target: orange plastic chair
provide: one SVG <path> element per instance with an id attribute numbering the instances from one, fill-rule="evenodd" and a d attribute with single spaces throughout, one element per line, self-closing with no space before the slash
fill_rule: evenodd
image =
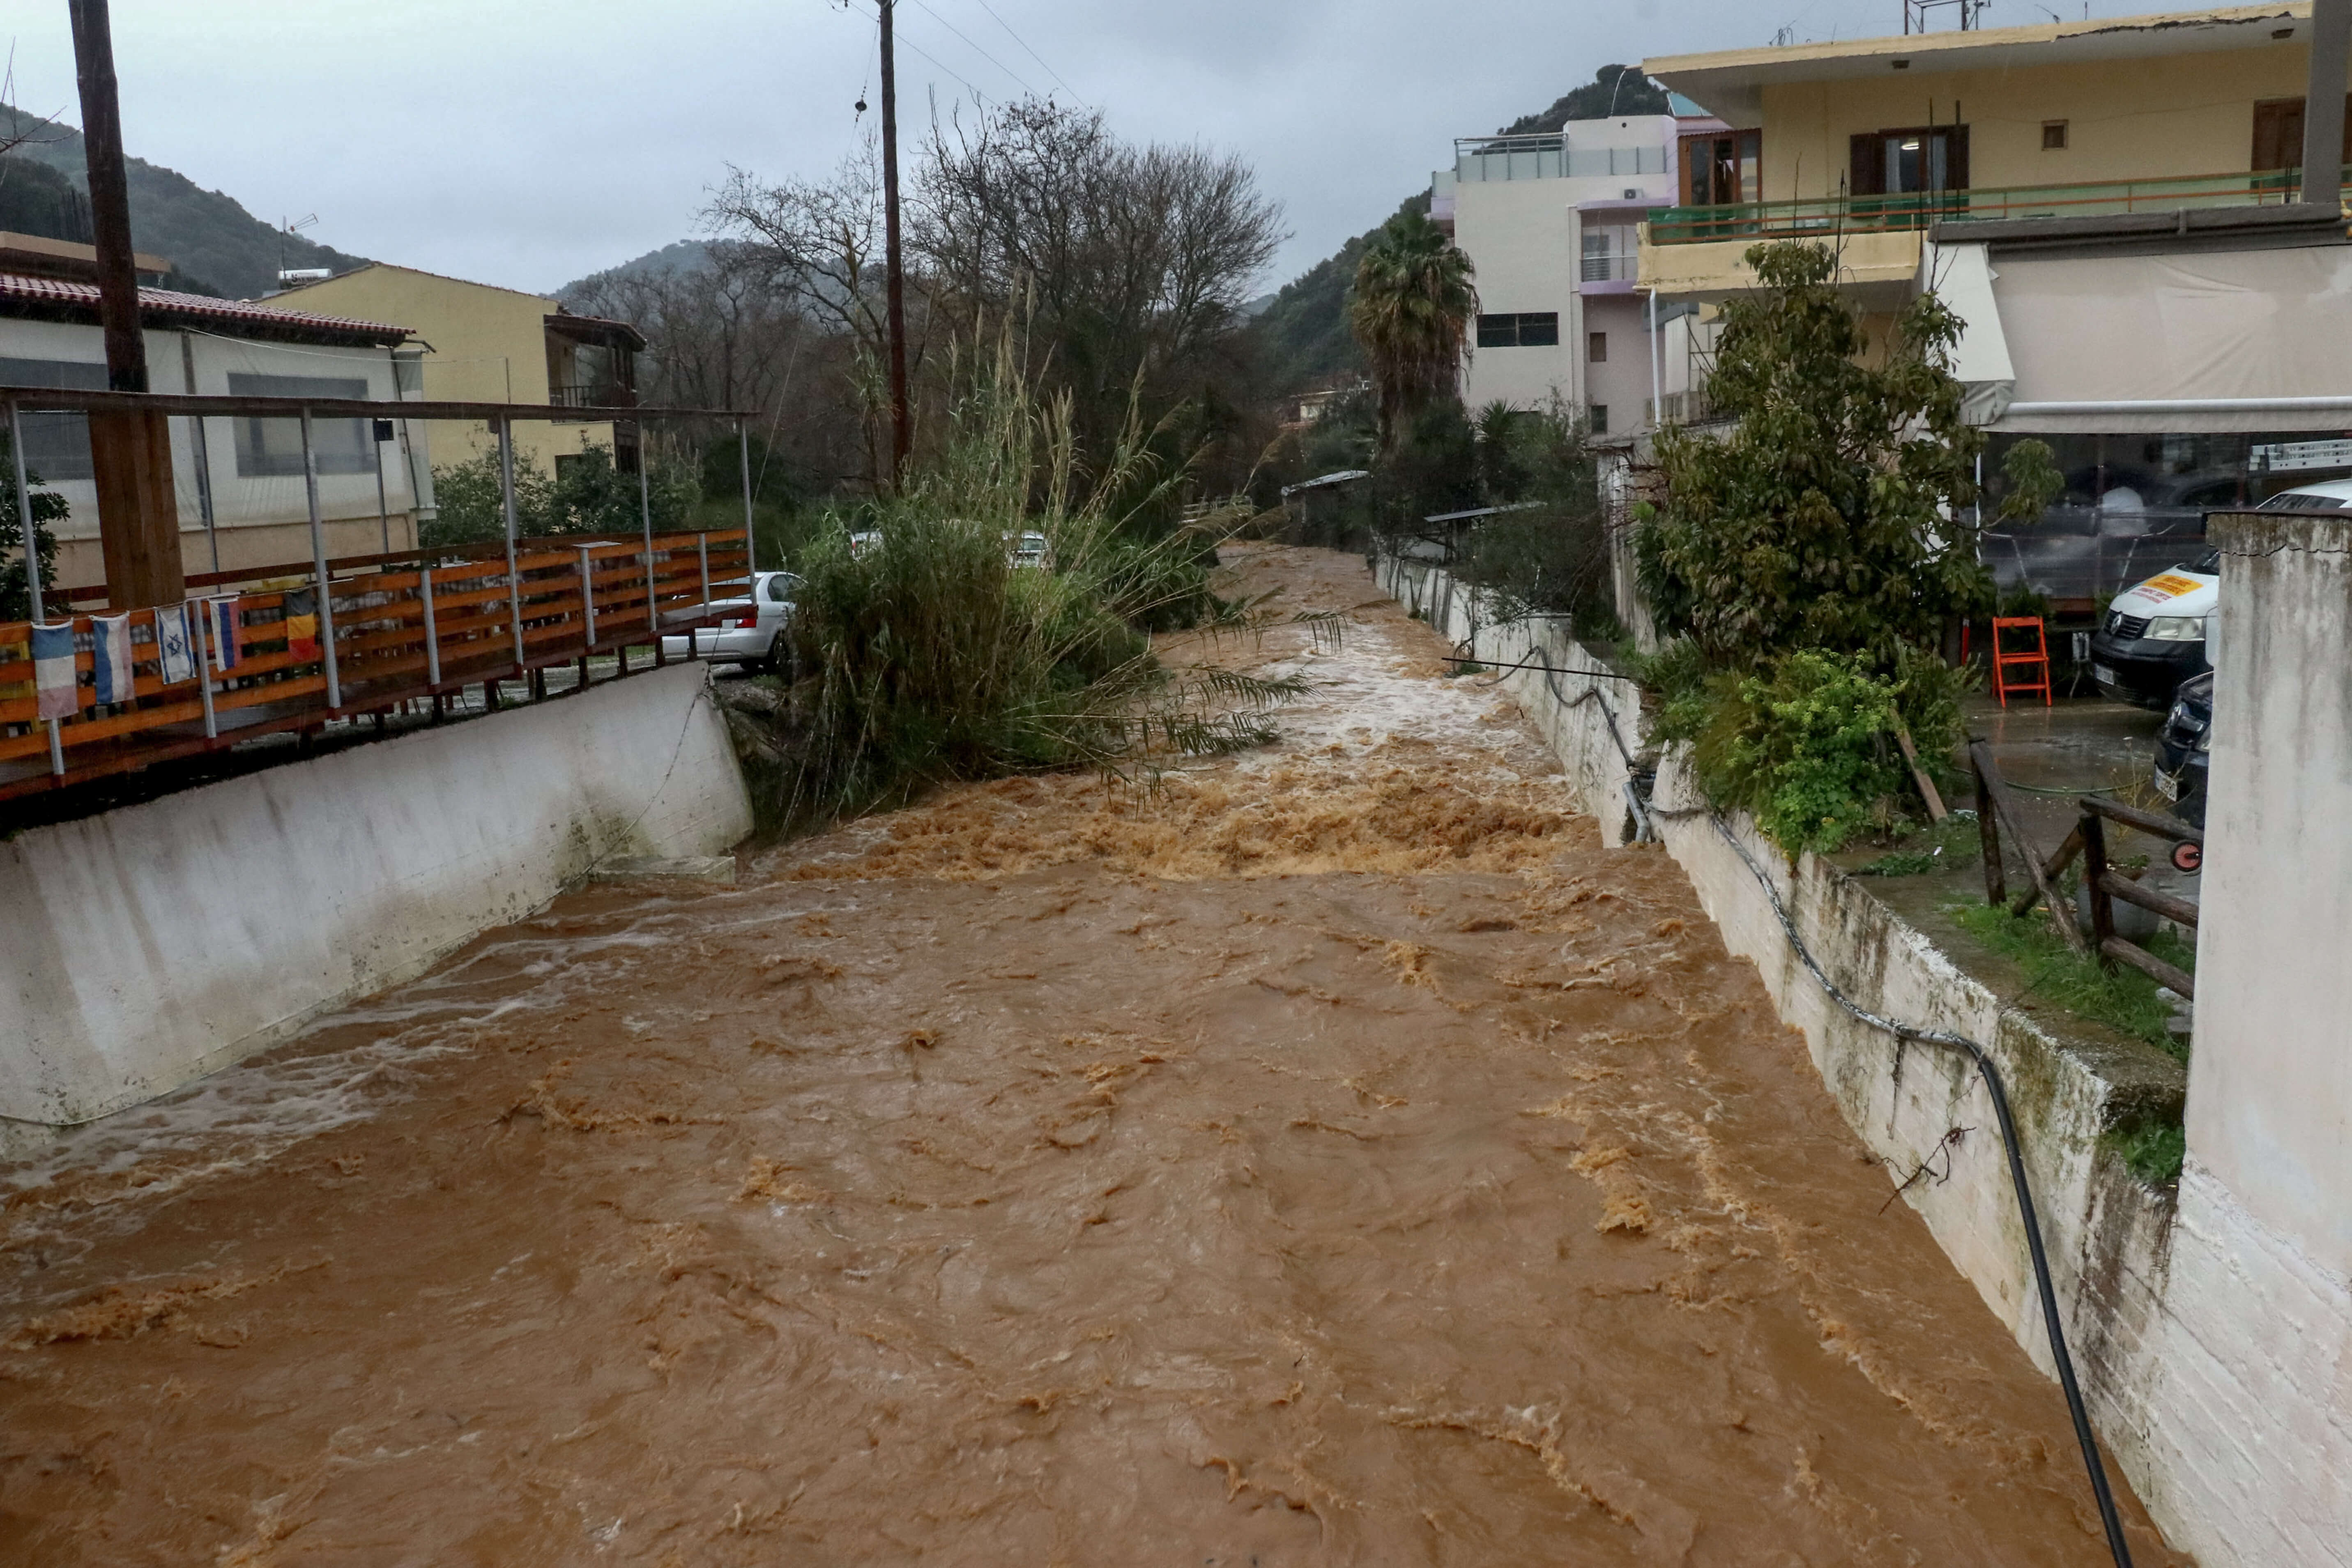
<path id="1" fill-rule="evenodd" d="M 2003 708 L 2007 708 L 2011 692 L 2024 697 L 2037 692 L 2043 697 L 2045 707 L 2053 706 L 2051 681 L 2051 663 L 2047 650 L 2045 623 L 2039 617 L 1996 617 L 1992 623 L 1992 658 L 1994 687 Z M 2034 637 L 2032 649 L 2004 647 L 2003 632 L 2030 629 Z M 2038 666 L 2040 680 L 2012 679 L 2010 671 Z"/>

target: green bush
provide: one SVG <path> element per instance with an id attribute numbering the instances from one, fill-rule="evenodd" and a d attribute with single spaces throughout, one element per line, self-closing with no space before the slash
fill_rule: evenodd
<path id="1" fill-rule="evenodd" d="M 12 452 L 5 428 L 0 428 L 0 621 L 24 621 L 30 617 L 30 596 L 26 566 L 24 522 L 18 514 Z M 53 529 L 68 517 L 68 503 L 54 490 L 42 488 L 39 475 L 28 468 L 26 476 L 35 542 L 44 585 L 55 585 L 57 542 Z"/>
<path id="2" fill-rule="evenodd" d="M 1852 658 L 1797 651 L 1781 658 L 1764 677 L 1717 678 L 1711 687 L 1708 717 L 1696 742 L 1694 759 L 1701 785 L 1717 804 L 1748 809 L 1767 835 L 1789 853 L 1835 850 L 1856 834 L 1885 823 L 1878 808 L 1901 787 L 1902 765 L 1890 737 L 1897 719 L 1895 688 Z"/>
<path id="3" fill-rule="evenodd" d="M 694 473 L 681 463 L 653 457 L 646 479 L 650 497 L 641 496 L 638 475 L 619 470 L 609 447 L 591 442 L 579 456 L 560 462 L 551 477 L 519 460 L 514 483 L 519 536 L 637 534 L 644 526 L 645 500 L 649 499 L 656 532 L 688 529 L 701 496 Z M 503 497 L 499 461 L 493 454 L 434 470 L 437 517 L 420 529 L 420 542 L 428 548 L 497 541 L 504 537 Z M 740 508 L 714 525 L 729 529 L 741 526 Z"/>
<path id="4" fill-rule="evenodd" d="M 1171 670 L 1153 653 L 1149 632 L 1229 616 L 1206 590 L 1213 543 L 1180 531 L 1140 540 L 1128 530 L 1131 513 L 1107 510 L 1107 496 L 1134 497 L 1151 461 L 1140 443 L 1129 445 L 1084 500 L 1071 500 L 1072 450 L 1066 404 L 1038 407 L 1003 354 L 991 379 L 967 392 L 952 412 L 950 447 L 934 469 L 913 476 L 901 494 L 825 517 L 805 555 L 793 634 L 803 683 L 795 699 L 809 731 L 762 816 L 792 826 L 901 801 L 926 785 L 1015 772 L 1093 766 L 1115 773 L 1165 754 L 1201 754 L 1270 740 L 1264 711 L 1304 691 L 1301 680 L 1263 681 L 1217 669 Z M 1009 557 L 1012 539 L 1032 530 L 1048 536 L 1051 568 L 1015 567 Z M 854 531 L 878 532 L 880 542 L 852 551 Z"/>

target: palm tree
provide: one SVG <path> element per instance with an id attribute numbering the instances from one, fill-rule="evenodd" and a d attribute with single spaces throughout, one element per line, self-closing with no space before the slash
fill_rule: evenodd
<path id="1" fill-rule="evenodd" d="M 1388 451 L 1403 421 L 1429 402 L 1455 395 L 1469 322 L 1478 310 L 1473 264 L 1439 226 L 1423 215 L 1409 212 L 1393 216 L 1367 247 L 1358 267 L 1349 302 L 1350 327 L 1367 356 L 1378 389 L 1381 449 Z"/>

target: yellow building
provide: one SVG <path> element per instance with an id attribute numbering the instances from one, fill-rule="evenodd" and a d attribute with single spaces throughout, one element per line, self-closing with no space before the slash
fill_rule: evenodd
<path id="1" fill-rule="evenodd" d="M 642 336 L 629 324 L 571 314 L 551 298 L 376 262 L 331 279 L 297 286 L 270 299 L 273 305 L 403 323 L 424 344 L 422 396 L 427 401 L 474 401 L 606 408 L 635 405 L 635 355 L 645 347 Z M 606 420 L 577 423 L 518 422 L 513 432 L 517 460 L 547 475 L 593 444 L 612 449 L 624 468 L 635 468 L 636 433 Z M 436 422 L 427 427 L 435 463 L 446 467 L 496 451 L 496 436 L 487 424 Z"/>
<path id="2" fill-rule="evenodd" d="M 2295 199 L 2286 170 L 2300 163 L 2312 27 L 2309 0 L 2291 4 L 1679 56 L 1644 61 L 1652 76 L 1703 104 L 1733 130 L 1683 150 L 1680 206 L 1650 226 L 1641 263 L 1641 284 L 1669 297 L 1701 298 L 1746 285 L 1740 253 L 1760 237 L 1814 233 L 1872 234 L 1864 259 L 1874 277 L 1893 280 L 1916 267 L 1926 229 L 1934 222 L 2024 217 L 2100 217 L 2134 213 L 2279 204 Z"/>

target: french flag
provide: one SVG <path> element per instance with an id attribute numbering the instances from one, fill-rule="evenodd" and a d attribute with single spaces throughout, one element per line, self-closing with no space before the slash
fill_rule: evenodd
<path id="1" fill-rule="evenodd" d="M 75 655 L 73 622 L 50 626 L 35 624 L 31 628 L 31 649 L 35 667 L 38 717 L 45 720 L 71 718 L 79 711 L 80 699 Z"/>

